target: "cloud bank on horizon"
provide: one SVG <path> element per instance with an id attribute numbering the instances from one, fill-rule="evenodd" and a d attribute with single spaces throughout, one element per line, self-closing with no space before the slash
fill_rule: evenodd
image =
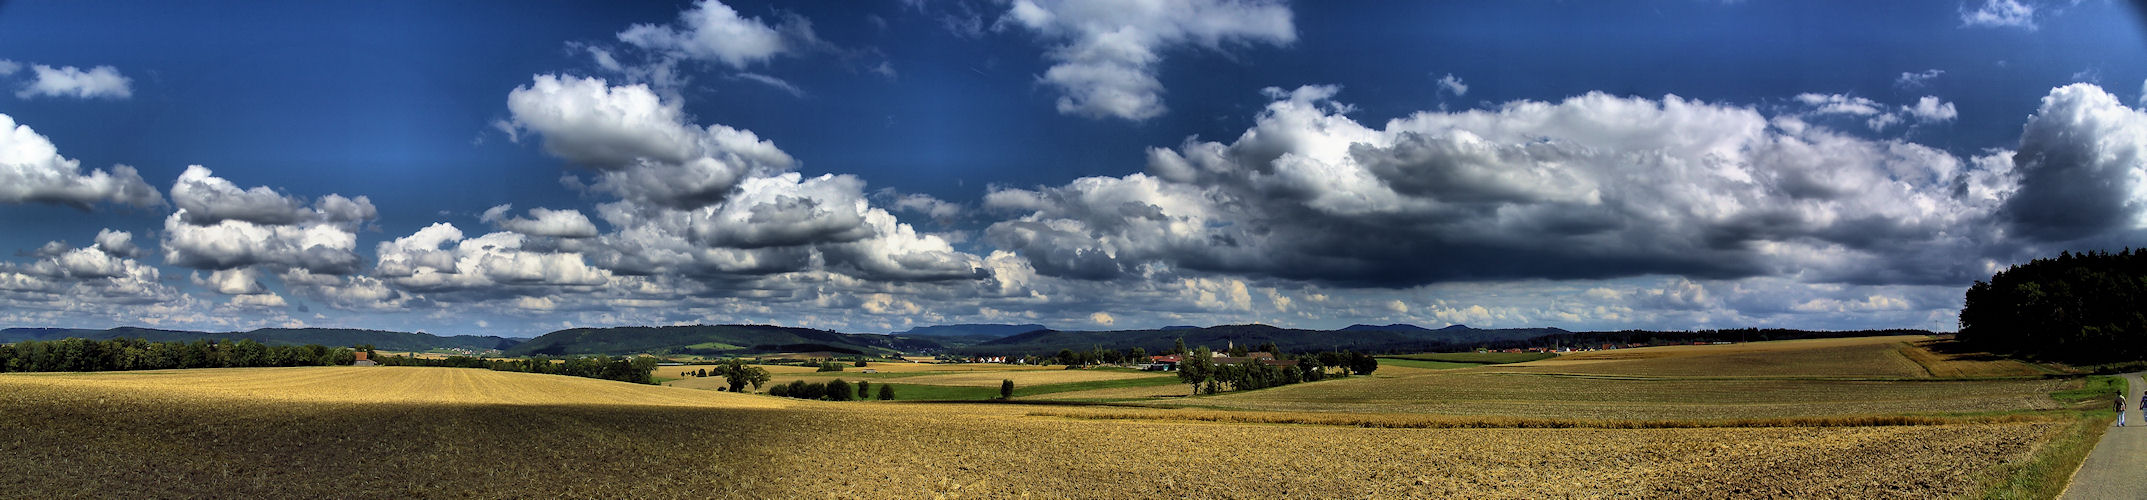
<path id="1" fill-rule="evenodd" d="M 190 99 L 171 65 L 151 71 L 81 59 L 93 69 L 0 61 L 0 82 L 17 90 L 0 113 L 0 208 L 15 257 L 0 261 L 0 326 L 149 326 L 216 329 L 311 325 L 526 335 L 577 325 L 768 323 L 858 331 L 894 331 L 932 323 L 1043 323 L 1065 330 L 1256 322 L 1323 329 L 1361 322 L 1585 329 L 1746 327 L 1951 329 L 1966 285 L 2014 263 L 2064 250 L 2115 249 L 2147 243 L 2147 116 L 2123 81 L 2064 81 L 2025 95 L 1973 91 L 1980 73 L 2020 73 L 2023 61 L 1969 61 L 1939 52 L 1930 66 L 1852 68 L 1867 87 L 1805 89 L 1742 98 L 1704 86 L 1637 95 L 1616 77 L 1561 93 L 1502 90 L 1524 76 L 1475 73 L 1434 59 L 1402 81 L 1286 67 L 1240 82 L 1276 54 L 1389 41 L 1306 22 L 1303 10 L 1358 8 L 1261 0 L 910 2 L 831 30 L 845 12 L 803 12 L 702 0 L 657 17 L 588 28 L 608 35 L 529 49 L 551 66 L 505 76 L 458 125 L 479 136 L 466 150 L 513 156 L 528 192 L 466 187 L 468 200 L 425 200 L 353 189 L 234 159 L 235 168 L 100 136 L 84 151 L 42 125 L 48 120 L 72 137 L 121 132 L 83 107 L 154 106 L 143 101 Z M 821 163 L 826 143 L 866 142 L 879 126 L 795 113 L 727 115 L 724 105 L 869 106 L 853 85 L 979 90 L 925 69 L 967 46 L 990 46 L 992 56 L 955 73 L 1013 73 L 994 91 L 1027 107 L 996 110 L 1071 131 L 1060 143 L 1026 143 L 1037 166 L 1088 148 L 1081 134 L 1125 134 L 1119 164 L 1066 167 L 1045 183 L 952 178 L 930 166 Z M 2099 6 L 1994 0 L 1929 6 L 1932 28 L 2031 37 L 2080 36 L 2039 27 Z M 2147 75 L 2138 58 L 2111 57 L 2094 78 Z M 950 154 L 882 144 L 866 156 Z M 2029 111 L 2009 121 L 1978 109 L 1993 102 Z M 1327 55 L 1347 66 L 1390 65 L 1390 59 Z M 904 26 L 937 36 L 929 42 L 886 34 Z M 1219 80 L 1248 90 L 1234 95 L 1205 93 Z M 131 164 L 85 165 L 82 157 L 121 158 Z M 1731 14 L 1754 5 L 1692 6 Z M 1179 118 L 1236 107 L 1237 116 Z M 249 178 L 295 179 L 295 186 L 264 185 Z M 1384 88 L 1414 88 L 1399 104 Z M 468 186 L 505 184 L 471 173 Z M 53 61 L 51 53 L 0 56 Z"/>

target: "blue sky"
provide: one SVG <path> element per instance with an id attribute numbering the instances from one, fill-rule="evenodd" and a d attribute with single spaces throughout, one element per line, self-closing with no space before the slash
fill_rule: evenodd
<path id="1" fill-rule="evenodd" d="M 2147 118 L 2139 112 L 2147 41 L 2134 6 L 2117 2 L 1431 2 L 1400 5 L 1261 1 L 741 2 L 600 4 L 446 2 L 176 6 L 161 2 L 8 2 L 0 17 L 0 111 L 16 129 L 1 145 L 0 260 L 0 325 L 233 329 L 304 324 L 527 336 L 567 326 L 758 322 L 874 332 L 953 322 L 1039 322 L 1066 330 L 1257 322 L 1310 328 L 1397 322 L 1590 329 L 1743 327 L 1950 329 L 1965 285 L 2011 263 L 2065 249 L 2139 247 L 2147 206 Z"/>

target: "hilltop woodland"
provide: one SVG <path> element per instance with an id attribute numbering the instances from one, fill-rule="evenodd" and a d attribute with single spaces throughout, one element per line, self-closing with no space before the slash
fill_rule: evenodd
<path id="1" fill-rule="evenodd" d="M 249 339 L 236 341 L 153 342 L 138 338 L 117 338 L 106 340 L 69 338 L 47 341 L 24 341 L 0 345 L 0 372 L 74 372 L 209 368 L 320 366 L 352 365 L 358 352 L 374 353 L 373 347 L 331 348 L 316 344 L 300 345 L 269 345 Z M 651 384 L 655 383 L 650 374 L 658 361 L 647 357 L 576 357 L 554 358 L 543 356 L 512 360 L 454 356 L 443 359 L 429 359 L 395 356 L 374 358 L 384 365 L 480 368 L 502 371 L 554 374 Z M 766 381 L 767 375 L 762 371 L 755 386 Z M 746 380 L 754 380 L 748 372 Z"/>
<path id="2" fill-rule="evenodd" d="M 1969 288 L 1959 320 L 1958 340 L 1976 349 L 2038 359 L 2076 363 L 2107 363 L 2147 359 L 2147 347 L 2140 342 L 2147 331 L 2147 311 L 2140 306 L 2147 303 L 2147 251 L 2126 250 L 2118 252 L 2061 253 L 2058 257 L 2037 259 L 1997 273 L 1987 282 L 1979 281 Z"/>
<path id="3" fill-rule="evenodd" d="M 355 361 L 355 350 L 347 348 L 330 348 L 319 345 L 268 345 L 251 340 L 230 341 L 152 342 L 137 338 L 118 338 L 107 340 L 89 340 L 78 337 L 49 341 L 25 341 L 0 345 L 0 372 L 71 372 L 145 370 L 187 368 L 270 367 L 348 365 Z"/>

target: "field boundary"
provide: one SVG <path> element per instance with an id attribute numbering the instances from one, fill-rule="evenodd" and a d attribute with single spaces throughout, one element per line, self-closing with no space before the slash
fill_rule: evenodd
<path id="1" fill-rule="evenodd" d="M 1133 420 L 1178 421 L 1239 424 L 1269 424 L 1412 429 L 1482 429 L 1499 428 L 1522 429 L 1673 429 L 1706 428 L 1929 426 L 1936 425 L 2050 422 L 2062 420 L 2053 416 L 2016 414 L 1961 416 L 1919 416 L 1897 415 L 1752 419 L 1636 420 L 1564 419 L 1517 417 L 1484 417 L 1408 416 L 1377 414 L 1345 414 L 1319 415 L 1216 411 L 1194 412 L 1067 412 L 1035 411 L 1027 416 L 1093 420 Z"/>
<path id="2" fill-rule="evenodd" d="M 2041 380 L 2057 378 L 2074 378 L 2080 375 L 2053 375 L 1931 378 L 1904 377 L 1812 376 L 1781 376 L 1767 375 L 1745 376 L 1661 376 L 1597 374 L 1562 372 L 1471 371 L 1466 373 L 1473 374 L 1553 377 L 1583 379 L 1643 381 L 1676 381 L 1680 380 L 1703 381 L 1748 381 L 1753 380 L 1808 381 L 1877 382 L 1968 382 L 2024 380 Z M 1437 376 L 1445 373 L 1430 373 L 1419 376 Z"/>

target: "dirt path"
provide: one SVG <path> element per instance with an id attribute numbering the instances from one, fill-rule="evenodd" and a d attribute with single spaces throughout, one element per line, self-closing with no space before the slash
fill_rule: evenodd
<path id="1" fill-rule="evenodd" d="M 2075 475 L 2061 498 L 2069 499 L 2147 499 L 2147 425 L 2138 404 L 2144 385 L 2140 373 L 2124 374 L 2128 386 L 2124 393 L 2127 403 L 2126 426 L 2111 429 L 2106 432 Z"/>

